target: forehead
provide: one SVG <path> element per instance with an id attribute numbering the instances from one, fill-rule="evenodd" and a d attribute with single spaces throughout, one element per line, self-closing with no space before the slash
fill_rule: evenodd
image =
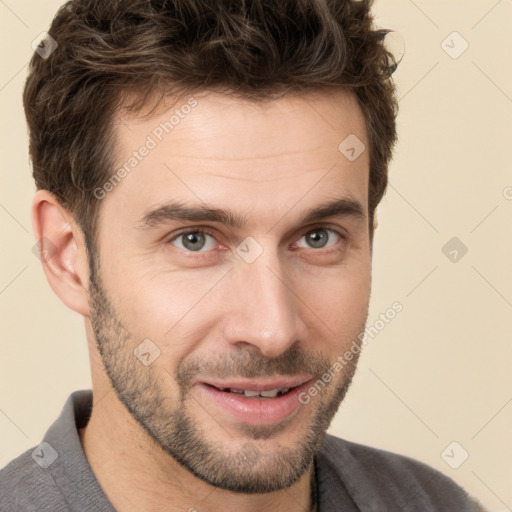
<path id="1" fill-rule="evenodd" d="M 304 208 L 309 208 L 320 196 L 322 201 L 343 196 L 359 200 L 366 209 L 367 201 L 369 157 L 367 148 L 355 159 L 350 159 L 339 147 L 347 140 L 361 145 L 355 149 L 368 146 L 364 117 L 354 95 L 346 91 L 339 90 L 335 92 L 314 92 L 301 95 L 295 94 L 264 102 L 248 100 L 217 92 L 199 93 L 163 101 L 149 117 L 118 112 L 115 125 L 116 153 L 116 172 L 123 169 L 122 175 L 104 201 L 117 208 L 125 208 L 133 223 L 150 206 L 165 203 L 172 199 L 215 207 L 230 205 L 235 209 L 267 215 L 253 209 L 259 204 L 273 205 L 282 211 L 304 197 Z"/>
<path id="2" fill-rule="evenodd" d="M 344 89 L 312 91 L 304 94 L 292 93 L 277 99 L 252 100 L 227 93 L 203 91 L 180 96 L 161 99 L 150 112 L 144 110 L 134 113 L 118 110 L 115 123 L 116 138 L 120 148 L 129 150 L 140 142 L 142 136 L 151 136 L 159 145 L 171 142 L 180 146 L 175 148 L 175 154 L 186 155 L 195 154 L 194 150 L 203 149 L 200 156 L 222 158 L 244 158 L 269 157 L 276 153 L 285 153 L 302 150 L 310 151 L 321 146 L 337 149 L 340 135 L 357 134 L 362 141 L 366 139 L 364 116 L 354 93 Z M 156 100 L 154 96 L 148 103 L 148 108 L 154 105 Z M 230 141 L 245 142 L 236 147 Z M 208 143 L 216 138 L 214 146 Z"/>

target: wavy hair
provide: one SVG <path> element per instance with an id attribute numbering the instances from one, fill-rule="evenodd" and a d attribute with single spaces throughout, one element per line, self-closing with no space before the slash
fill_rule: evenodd
<path id="1" fill-rule="evenodd" d="M 89 252 L 95 247 L 99 202 L 92 192 L 100 184 L 105 183 L 114 172 L 114 116 L 120 107 L 139 112 L 155 90 L 168 95 L 218 88 L 255 101 L 265 101 L 290 92 L 299 93 L 322 88 L 344 88 L 353 91 L 363 112 L 368 136 L 370 169 L 368 196 L 371 234 L 373 238 L 374 211 L 386 191 L 388 168 L 396 138 L 396 117 L 398 110 L 395 87 L 391 75 L 398 64 L 382 42 L 387 30 L 374 27 L 371 11 L 373 1 L 344 0 L 72 0 L 60 7 L 48 32 L 59 45 L 46 59 L 34 52 L 23 94 L 23 101 L 29 129 L 29 148 L 36 188 L 50 190 L 72 214 L 85 234 Z M 130 105 L 126 104 L 126 97 L 136 98 Z"/>

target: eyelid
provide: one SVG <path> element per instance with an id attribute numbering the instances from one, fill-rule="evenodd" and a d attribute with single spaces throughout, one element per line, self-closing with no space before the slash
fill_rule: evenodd
<path id="1" fill-rule="evenodd" d="M 180 236 L 184 234 L 200 232 L 201 233 L 207 234 L 214 237 L 214 235 L 210 227 L 204 226 L 198 226 L 196 227 L 184 228 L 177 233 L 173 234 L 173 236 L 167 241 L 170 242 L 174 240 Z"/>
<path id="2" fill-rule="evenodd" d="M 346 229 L 341 226 L 327 223 L 317 223 L 307 227 L 301 236 L 303 236 L 309 232 L 316 229 L 325 229 L 330 230 L 336 233 L 341 237 L 345 239 L 348 238 L 349 235 Z"/>

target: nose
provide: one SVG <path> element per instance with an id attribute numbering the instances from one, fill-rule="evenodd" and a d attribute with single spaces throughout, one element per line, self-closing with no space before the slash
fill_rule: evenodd
<path id="1" fill-rule="evenodd" d="M 244 262 L 238 263 L 231 276 L 226 288 L 228 294 L 224 298 L 229 306 L 225 309 L 226 313 L 223 320 L 223 330 L 226 341 L 232 344 L 249 344 L 258 348 L 268 358 L 276 357 L 285 351 L 298 341 L 304 339 L 306 328 L 300 315 L 300 309 L 301 300 L 294 294 L 292 284 L 283 271 L 277 257 L 267 257 L 264 252 L 255 262 L 249 264 Z"/>

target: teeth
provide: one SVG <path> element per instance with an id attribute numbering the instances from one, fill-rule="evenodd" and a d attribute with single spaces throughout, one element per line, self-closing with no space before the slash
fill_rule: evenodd
<path id="1" fill-rule="evenodd" d="M 245 397 L 252 397 L 259 396 L 269 398 L 274 398 L 289 391 L 290 388 L 285 388 L 281 389 L 277 389 L 264 391 L 262 391 L 261 392 L 248 390 L 243 391 Z M 231 390 L 236 392 L 240 392 L 242 390 Z"/>
<path id="2" fill-rule="evenodd" d="M 288 392 L 291 388 L 277 388 L 272 390 L 260 391 L 246 390 L 231 388 L 217 388 L 224 391 L 230 392 L 238 394 L 244 394 L 245 397 L 257 397 L 274 398 L 278 396 L 282 395 Z"/>
<path id="3" fill-rule="evenodd" d="M 264 397 L 273 398 L 277 396 L 279 392 L 279 388 L 274 390 L 263 391 L 259 394 Z"/>
<path id="4" fill-rule="evenodd" d="M 245 390 L 244 393 L 245 397 L 249 397 L 260 396 L 260 392 L 255 391 Z"/>

